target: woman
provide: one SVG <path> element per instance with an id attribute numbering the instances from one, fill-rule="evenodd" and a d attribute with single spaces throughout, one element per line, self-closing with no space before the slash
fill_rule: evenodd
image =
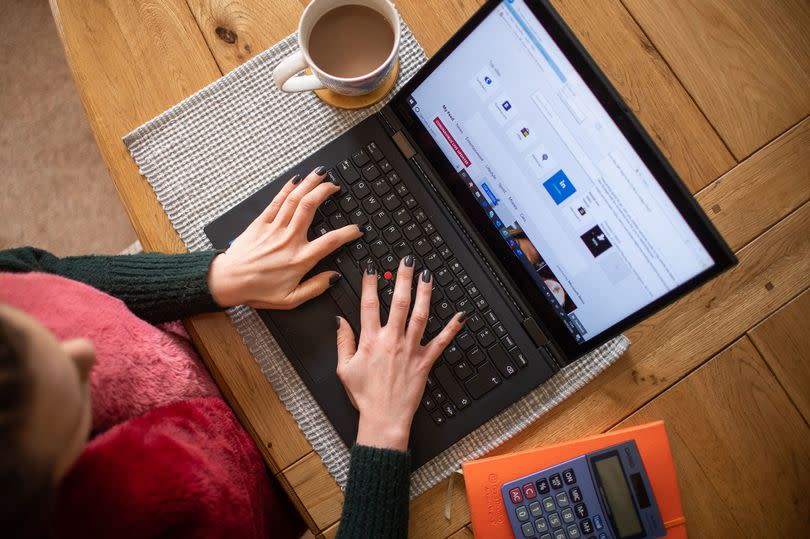
<path id="1" fill-rule="evenodd" d="M 322 166 L 304 179 L 293 177 L 268 207 L 224 253 L 209 252 L 180 255 L 145 254 L 128 257 L 80 257 L 61 259 L 30 248 L 0 252 L 0 272 L 0 292 L 0 368 L 0 498 L 0 528 L 28 535 L 48 521 L 53 535 L 92 537 L 225 537 L 298 536 L 301 523 L 269 483 L 257 450 L 225 406 L 188 349 L 173 334 L 150 325 L 241 304 L 267 309 L 290 309 L 324 292 L 342 276 L 326 271 L 301 282 L 303 277 L 326 255 L 363 234 L 353 224 L 308 242 L 306 232 L 319 205 L 340 189 L 325 180 Z M 400 265 L 387 325 L 381 326 L 374 267 L 364 271 L 359 343 L 346 320 L 337 319 L 338 374 L 360 415 L 339 533 L 340 537 L 403 537 L 407 534 L 409 472 L 408 435 L 431 365 L 464 323 L 459 312 L 432 342 L 421 344 L 430 304 L 431 276 L 427 269 L 418 276 L 413 311 L 408 321 L 414 275 L 413 257 L 405 257 Z M 93 344 L 81 335 L 95 336 Z"/>

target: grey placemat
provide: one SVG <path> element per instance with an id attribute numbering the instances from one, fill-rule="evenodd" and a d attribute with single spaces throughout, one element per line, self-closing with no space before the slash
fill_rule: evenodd
<path id="1" fill-rule="evenodd" d="M 313 93 L 283 94 L 275 88 L 271 72 L 281 59 L 297 49 L 297 37 L 292 35 L 127 135 L 124 140 L 140 170 L 154 189 L 171 222 L 190 251 L 212 248 L 202 228 L 273 178 L 379 108 L 382 103 L 361 111 L 341 111 L 323 104 Z M 411 496 L 418 495 L 458 469 L 461 462 L 482 455 L 520 431 L 604 370 L 627 348 L 629 341 L 622 335 L 562 371 L 412 474 Z M 350 453 L 255 311 L 239 306 L 228 313 L 263 372 L 341 488 L 345 487 Z M 423 50 L 403 22 L 398 90 L 426 61 Z"/>

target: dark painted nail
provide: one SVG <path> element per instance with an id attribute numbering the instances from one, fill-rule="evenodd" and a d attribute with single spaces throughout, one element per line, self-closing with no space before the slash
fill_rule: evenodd
<path id="1" fill-rule="evenodd" d="M 323 166 L 318 166 L 314 171 L 315 174 L 321 176 L 325 174 L 326 172 L 326 168 Z"/>
<path id="2" fill-rule="evenodd" d="M 335 316 L 336 325 L 336 329 L 339 329 L 341 325 L 341 319 L 339 316 Z"/>
<path id="3" fill-rule="evenodd" d="M 330 286 L 332 286 L 336 284 L 342 277 L 343 276 L 339 273 L 334 273 L 329 277 L 329 282 Z"/>
<path id="4" fill-rule="evenodd" d="M 366 274 L 371 275 L 376 275 L 377 271 L 375 267 L 371 261 L 369 261 L 366 268 Z"/>
<path id="5" fill-rule="evenodd" d="M 296 174 L 291 180 L 293 185 L 296 185 L 301 182 L 302 178 L 299 174 Z"/>
<path id="6" fill-rule="evenodd" d="M 466 311 L 462 311 L 461 315 L 458 320 L 459 323 L 462 324 L 466 322 L 470 315 L 470 313 Z"/>
<path id="7" fill-rule="evenodd" d="M 358 229 L 361 233 L 361 234 L 365 234 L 365 232 L 364 228 L 360 225 L 356 225 Z"/>
<path id="8" fill-rule="evenodd" d="M 425 269 L 422 273 L 422 281 L 425 283 L 430 283 L 431 279 L 431 273 L 429 269 Z"/>
<path id="9" fill-rule="evenodd" d="M 404 265 L 407 267 L 412 267 L 414 264 L 414 257 L 411 255 L 407 255 L 404 259 Z"/>

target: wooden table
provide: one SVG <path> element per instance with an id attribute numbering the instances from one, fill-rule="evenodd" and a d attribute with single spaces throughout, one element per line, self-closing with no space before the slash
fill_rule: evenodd
<path id="1" fill-rule="evenodd" d="M 804 0 L 555 0 L 557 8 L 636 113 L 738 255 L 740 265 L 627 333 L 633 342 L 630 351 L 600 377 L 494 453 L 504 453 L 660 418 L 666 419 L 678 468 L 688 525 L 693 535 L 711 537 L 802 536 L 810 519 L 810 365 L 810 118 L 810 5 Z M 294 31 L 305 1 L 288 0 L 51 0 L 52 10 L 80 96 L 100 150 L 140 240 L 148 251 L 180 252 L 185 249 L 121 141 L 123 135 Z M 343 495 L 267 382 L 224 314 L 189 319 L 188 327 L 214 378 L 312 530 L 323 537 L 335 536 Z M 477 9 L 480 0 L 433 1 L 399 0 L 400 12 L 430 56 Z M 447 480 L 411 502 L 411 537 L 470 537 L 462 480 L 453 483 L 451 518 L 444 517 Z"/>

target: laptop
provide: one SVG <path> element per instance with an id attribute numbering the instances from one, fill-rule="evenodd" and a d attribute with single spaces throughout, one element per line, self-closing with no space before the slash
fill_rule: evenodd
<path id="1" fill-rule="evenodd" d="M 323 165 L 342 190 L 321 206 L 310 230 L 311 239 L 352 222 L 364 228 L 365 236 L 321 262 L 315 270 L 336 269 L 345 277 L 327 293 L 289 312 L 260 311 L 260 315 L 347 446 L 356 438 L 358 416 L 336 375 L 335 315 L 342 315 L 359 334 L 359 300 L 362 269 L 370 262 L 377 266 L 383 317 L 390 303 L 395 271 L 401 258 L 410 253 L 435 276 L 431 315 L 425 338 L 432 338 L 455 312 L 469 312 L 467 324 L 432 368 L 410 437 L 413 468 L 419 467 L 583 355 L 737 263 L 735 257 L 631 111 L 548 2 L 539 0 L 491 0 L 381 109 L 341 135 L 209 224 L 204 230 L 216 248 L 226 248 L 269 203 L 289 178 Z"/>

